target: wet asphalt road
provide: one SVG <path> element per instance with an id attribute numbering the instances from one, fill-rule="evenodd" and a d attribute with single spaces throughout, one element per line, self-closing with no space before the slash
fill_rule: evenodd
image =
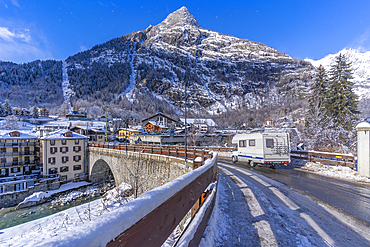
<path id="1" fill-rule="evenodd" d="M 248 169 L 265 176 L 280 182 L 288 186 L 293 189 L 331 206 L 336 208 L 345 213 L 355 217 L 358 219 L 370 224 L 370 185 L 366 185 L 358 183 L 349 182 L 332 178 L 330 178 L 314 174 L 283 166 L 276 166 L 276 170 L 262 166 L 258 166 L 251 168 L 246 162 L 238 162 L 233 165 Z M 232 165 L 231 158 L 219 157 L 218 161 Z"/>

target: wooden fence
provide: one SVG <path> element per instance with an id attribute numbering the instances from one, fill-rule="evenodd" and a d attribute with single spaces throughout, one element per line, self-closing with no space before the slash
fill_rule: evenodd
<path id="1" fill-rule="evenodd" d="M 212 159 L 211 165 L 207 165 L 207 170 L 195 177 L 170 198 L 159 205 L 156 209 L 152 211 L 132 226 L 123 232 L 113 240 L 106 245 L 110 247 L 115 246 L 161 246 L 170 235 L 185 216 L 191 210 L 192 218 L 196 216 L 196 212 L 199 211 L 208 195 L 212 194 L 207 189 L 211 190 L 209 185 L 218 180 L 217 155 L 215 157 L 211 152 L 195 148 L 187 148 L 187 157 L 190 158 L 202 157 L 202 162 L 193 162 L 193 170 L 203 165 L 205 160 Z M 126 151 L 141 152 L 145 153 L 166 155 L 181 158 L 185 157 L 185 147 L 151 145 L 117 144 L 110 143 L 106 144 L 90 143 L 89 146 L 92 147 L 115 149 Z M 215 194 L 212 195 L 211 202 L 205 210 L 207 212 L 198 225 L 196 233 L 190 241 L 188 246 L 198 246 L 200 242 L 215 204 Z"/>
<path id="2" fill-rule="evenodd" d="M 332 165 L 337 165 L 349 167 L 354 168 L 354 156 L 350 154 L 344 154 L 332 153 L 313 151 L 305 151 L 291 150 L 291 158 L 301 159 L 311 161 L 315 161 Z"/>

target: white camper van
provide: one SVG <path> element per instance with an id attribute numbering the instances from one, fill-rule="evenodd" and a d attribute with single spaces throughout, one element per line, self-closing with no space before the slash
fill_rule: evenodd
<path id="1" fill-rule="evenodd" d="M 235 135 L 232 141 L 233 145 L 237 146 L 237 151 L 233 151 L 232 158 L 233 162 L 242 161 L 250 162 L 249 163 L 252 167 L 256 164 L 266 164 L 273 168 L 277 164 L 283 164 L 290 163 L 290 153 L 289 134 L 284 132 L 278 132 L 274 130 L 256 129 L 249 133 L 243 134 L 239 134 Z"/>

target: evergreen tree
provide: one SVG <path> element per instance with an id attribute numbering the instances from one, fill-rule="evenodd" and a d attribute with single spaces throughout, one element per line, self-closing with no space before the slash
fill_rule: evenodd
<path id="1" fill-rule="evenodd" d="M 343 129 L 347 131 L 351 131 L 359 113 L 357 109 L 358 104 L 358 100 L 357 96 L 353 91 L 353 87 L 354 83 L 349 80 L 352 78 L 352 73 L 351 64 L 345 56 L 340 54 L 335 58 L 335 62 L 331 66 L 329 73 L 329 86 L 327 96 L 327 100 L 325 106 L 327 110 L 333 118 L 333 127 L 337 129 L 339 127 L 343 126 Z"/>
<path id="2" fill-rule="evenodd" d="M 5 116 L 5 112 L 4 109 L 0 103 L 0 117 L 3 116 Z"/>
<path id="3" fill-rule="evenodd" d="M 328 91 L 328 80 L 326 72 L 323 66 L 321 64 L 318 69 L 313 82 L 311 86 L 311 92 L 308 98 L 308 110 L 306 115 L 305 134 L 308 138 L 308 148 L 315 150 L 321 149 L 324 141 L 323 134 L 325 126 L 328 122 L 328 114 L 325 107 Z"/>
<path id="4" fill-rule="evenodd" d="M 3 102 L 4 116 L 12 115 L 12 109 L 8 101 L 9 100 L 5 100 L 4 104 Z"/>
<path id="5" fill-rule="evenodd" d="M 38 110 L 36 106 L 35 105 L 32 109 L 32 118 L 38 118 L 39 117 Z"/>
<path id="6" fill-rule="evenodd" d="M 325 106 L 328 92 L 328 81 L 326 72 L 323 66 L 321 64 L 319 67 L 313 83 L 311 87 L 311 93 L 308 100 L 308 108 L 307 121 L 306 120 L 307 126 L 311 124 L 314 125 L 324 124 L 326 121 L 325 115 L 327 115 Z"/>

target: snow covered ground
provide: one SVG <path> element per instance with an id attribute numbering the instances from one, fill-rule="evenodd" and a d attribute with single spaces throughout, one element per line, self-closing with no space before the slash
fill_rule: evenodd
<path id="1" fill-rule="evenodd" d="M 245 169 L 221 163 L 218 191 L 214 210 L 201 242 L 200 247 L 217 246 L 323 246 L 370 246 L 370 232 L 369 226 L 357 221 L 356 219 L 343 214 L 333 208 L 317 202 L 279 182 Z"/>
<path id="2" fill-rule="evenodd" d="M 316 173 L 322 175 L 332 177 L 349 180 L 352 181 L 370 183 L 370 178 L 367 177 L 363 175 L 361 175 L 356 171 L 348 167 L 338 166 L 327 165 L 316 162 L 308 162 L 304 165 L 300 169 L 307 171 Z"/>
<path id="3" fill-rule="evenodd" d="M 29 196 L 24 199 L 19 205 L 25 205 L 29 203 L 30 202 L 37 202 L 41 201 L 45 198 L 47 198 L 55 194 L 74 189 L 91 184 L 85 181 L 80 181 L 82 182 L 72 182 L 65 184 L 61 185 L 59 189 L 42 192 L 36 192 Z"/>
<path id="4" fill-rule="evenodd" d="M 58 235 L 64 235 L 74 231 L 80 228 L 85 224 L 98 223 L 102 215 L 118 208 L 128 202 L 133 200 L 133 197 L 122 197 L 121 195 L 131 188 L 131 186 L 126 184 L 122 184 L 108 192 L 100 199 L 75 207 L 66 210 L 59 213 L 13 227 L 2 230 L 0 230 L 0 246 L 55 246 L 52 244 L 47 242 L 46 240 L 58 238 Z M 84 246 L 77 243 L 59 243 L 64 246 Z M 64 187 L 72 188 L 72 186 L 70 185 Z"/>

